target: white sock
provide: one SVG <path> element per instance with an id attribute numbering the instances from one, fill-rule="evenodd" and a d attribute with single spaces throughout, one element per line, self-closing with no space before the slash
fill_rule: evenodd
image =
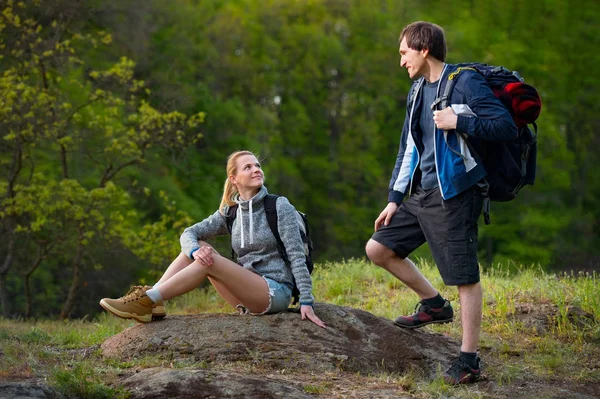
<path id="1" fill-rule="evenodd" d="M 152 288 L 157 288 L 163 283 L 158 282 L 154 284 Z"/>
<path id="2" fill-rule="evenodd" d="M 163 301 L 163 299 L 158 289 L 159 288 L 153 288 L 146 291 L 146 295 L 155 303 L 162 303 Z"/>

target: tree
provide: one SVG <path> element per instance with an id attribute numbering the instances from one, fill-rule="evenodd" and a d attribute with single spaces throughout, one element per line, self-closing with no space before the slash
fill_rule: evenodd
<path id="1" fill-rule="evenodd" d="M 0 200 L 1 235 L 7 244 L 0 274 L 0 296 L 4 315 L 9 316 L 6 279 L 15 258 L 17 237 L 22 249 L 33 250 L 38 255 L 26 258 L 31 262 L 25 273 L 25 287 L 28 304 L 26 315 L 32 314 L 28 278 L 50 256 L 59 259 L 71 272 L 68 291 L 60 314 L 61 318 L 68 317 L 75 306 L 85 264 L 94 262 L 86 255 L 96 236 L 101 235 L 108 239 L 118 239 L 123 245 L 136 243 L 131 234 L 144 230 L 141 215 L 134 211 L 125 180 L 119 178 L 127 170 L 142 166 L 147 160 L 156 157 L 157 151 L 179 152 L 194 144 L 201 136 L 196 129 L 205 117 L 201 112 L 189 117 L 179 112 L 162 112 L 150 106 L 144 97 L 149 94 L 143 81 L 133 78 L 134 63 L 124 57 L 107 70 L 90 70 L 77 55 L 79 46 L 109 44 L 111 39 L 106 33 L 84 35 L 71 32 L 56 19 L 45 26 L 26 16 L 33 12 L 23 4 L 9 2 L 2 12 L 0 44 L 5 68 L 0 80 L 0 130 L 4 132 L 0 156 L 0 163 L 5 166 L 0 187 L 3 194 Z M 169 220 L 176 224 L 175 214 Z"/>

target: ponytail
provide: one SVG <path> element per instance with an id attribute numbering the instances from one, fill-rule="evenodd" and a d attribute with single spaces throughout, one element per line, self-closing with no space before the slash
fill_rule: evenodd
<path id="1" fill-rule="evenodd" d="M 229 176 L 236 174 L 236 161 L 238 157 L 245 155 L 250 155 L 255 156 L 252 152 L 244 150 L 231 153 L 228 158 L 226 169 L 227 176 L 224 185 L 223 194 L 219 208 L 219 212 L 223 215 L 225 215 L 224 210 L 225 206 L 232 206 L 236 204 L 234 199 L 237 193 L 238 194 L 237 188 L 230 180 Z"/>

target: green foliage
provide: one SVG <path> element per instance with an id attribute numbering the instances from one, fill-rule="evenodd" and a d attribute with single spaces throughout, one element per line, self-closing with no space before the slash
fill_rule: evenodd
<path id="1" fill-rule="evenodd" d="M 579 40 L 571 25 L 589 40 L 585 45 L 597 48 L 597 36 L 590 37 L 598 7 L 590 4 L 573 6 L 569 1 L 525 5 L 509 2 L 500 7 L 464 1 L 444 4 L 405 2 L 297 2 L 283 6 L 281 2 L 204 2 L 198 6 L 182 2 L 179 7 L 160 8 L 159 17 L 149 11 L 159 27 L 152 44 L 165 58 L 155 58 L 147 75 L 167 90 L 159 92 L 168 103 L 198 98 L 208 113 L 206 135 L 213 144 L 224 138 L 248 139 L 247 144 L 263 153 L 270 190 L 289 196 L 294 204 L 314 218 L 316 226 L 317 256 L 321 261 L 363 255 L 364 242 L 370 237 L 372 221 L 385 204 L 385 192 L 404 117 L 404 99 L 410 82 L 397 66 L 396 41 L 403 24 L 419 19 L 431 20 L 445 27 L 449 44 L 449 62 L 478 61 L 504 65 L 518 71 L 541 91 L 544 105 L 540 126 L 540 148 L 537 186 L 525 189 L 516 202 L 493 205 L 493 225 L 483 229 L 481 254 L 488 265 L 509 258 L 545 264 L 558 263 L 565 243 L 560 232 L 570 231 L 569 237 L 585 236 L 585 251 L 574 242 L 569 245 L 569 252 L 577 251 L 585 268 L 586 258 L 594 256 L 589 242 L 597 242 L 593 216 L 582 222 L 582 212 L 572 206 L 568 193 L 573 190 L 573 175 L 591 160 L 578 161 L 578 153 L 569 142 L 575 135 L 568 135 L 565 123 L 573 124 L 572 113 L 563 113 L 566 89 L 571 97 L 577 93 L 572 77 L 584 79 L 593 86 L 598 84 L 582 67 L 592 60 L 588 56 L 579 63 L 570 63 L 569 71 L 562 67 L 565 52 L 583 54 L 565 43 Z M 164 64 L 176 62 L 179 68 L 166 76 Z M 588 176 L 582 193 L 597 180 Z M 592 115 L 597 109 L 596 102 L 585 105 Z M 592 121 L 593 117 L 578 114 L 581 120 Z M 198 77 L 192 64 L 204 72 Z M 594 153 L 579 147 L 588 157 Z M 550 23 L 560 16 L 562 24 Z M 185 49 L 186 58 L 176 56 Z M 526 212 L 528 217 L 514 217 Z"/>
<path id="2" fill-rule="evenodd" d="M 95 261 L 86 257 L 99 245 L 116 242 L 134 252 L 143 258 L 152 254 L 155 264 L 165 259 L 164 249 L 167 245 L 159 238 L 189 221 L 183 212 L 173 212 L 156 224 L 153 220 L 147 226 L 130 197 L 131 187 L 121 176 L 123 170 L 144 167 L 145 162 L 161 152 L 181 152 L 202 137 L 196 130 L 205 118 L 202 112 L 187 116 L 180 112 L 163 112 L 150 105 L 144 97 L 150 93 L 143 81 L 134 77 L 135 62 L 124 57 L 104 70 L 91 69 L 77 56 L 79 47 L 109 45 L 111 36 L 101 31 L 88 34 L 75 33 L 55 20 L 46 24 L 27 17 L 36 13 L 38 5 L 32 4 L 27 7 L 20 3 L 14 8 L 12 2 L 6 5 L 1 29 L 20 39 L 13 41 L 3 39 L 0 43 L 6 54 L 5 71 L 0 78 L 0 124 L 4 133 L 0 156 L 0 163 L 5 166 L 1 185 L 0 212 L 3 234 L 12 242 L 19 241 L 16 251 L 34 251 L 35 256 L 15 258 L 17 262 L 25 262 L 23 282 L 27 304 L 25 314 L 28 318 L 34 311 L 31 289 L 32 274 L 40 267 L 53 269 L 64 261 L 72 271 L 72 279 L 63 279 L 62 291 L 69 291 L 62 306 L 61 317 L 68 317 L 77 303 L 77 296 L 85 269 Z M 8 314 L 7 274 L 15 261 L 14 248 L 10 243 L 0 274 L 0 294 L 4 315 Z M 138 242 L 152 238 L 155 249 L 142 246 Z M 167 195 L 161 194 L 158 202 L 168 202 Z M 173 205 L 169 204 L 166 211 L 172 211 Z M 60 277 L 59 269 L 53 275 Z"/>
<path id="3" fill-rule="evenodd" d="M 97 298 L 122 291 L 133 280 L 153 282 L 178 251 L 177 237 L 183 228 L 215 211 L 223 186 L 226 155 L 246 147 L 262 157 L 269 191 L 286 196 L 310 217 L 319 262 L 362 257 L 376 217 L 386 203 L 389 177 L 396 156 L 410 80 L 398 65 L 397 40 L 403 25 L 422 18 L 442 25 L 448 37 L 448 62 L 480 61 L 515 69 L 542 94 L 543 108 L 539 123 L 537 185 L 525 188 L 514 202 L 492 205 L 492 225 L 481 227 L 480 258 L 486 269 L 510 259 L 547 268 L 597 269 L 600 184 L 597 175 L 598 81 L 593 54 L 600 48 L 596 31 L 599 9 L 597 2 L 561 0 L 525 3 L 513 0 L 498 4 L 460 0 L 450 3 L 381 0 L 301 1 L 149 1 L 115 0 L 75 3 L 65 2 L 4 2 L 0 7 L 0 242 L 0 301 L 3 314 L 80 316 L 97 312 Z M 85 301 L 78 300 L 81 290 L 88 292 Z M 228 251 L 228 243 L 221 243 L 218 250 Z"/>

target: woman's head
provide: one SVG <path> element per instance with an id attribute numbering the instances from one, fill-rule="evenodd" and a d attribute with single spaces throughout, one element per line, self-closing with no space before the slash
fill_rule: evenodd
<path id="1" fill-rule="evenodd" d="M 234 198 L 240 191 L 257 190 L 261 188 L 264 181 L 264 174 L 257 158 L 252 152 L 245 150 L 237 151 L 229 155 L 226 168 L 227 177 L 225 182 L 222 200 L 219 209 L 221 212 L 225 205 L 231 206 L 235 204 Z"/>

